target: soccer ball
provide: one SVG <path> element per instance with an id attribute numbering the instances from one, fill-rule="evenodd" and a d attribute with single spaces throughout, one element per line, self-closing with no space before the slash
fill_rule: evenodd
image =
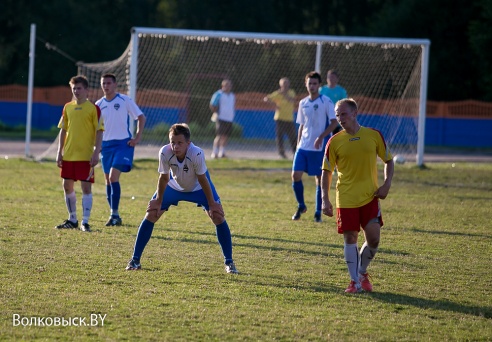
<path id="1" fill-rule="evenodd" d="M 400 155 L 395 155 L 393 159 L 395 163 L 400 164 L 404 164 L 405 162 L 406 161 L 404 156 Z"/>

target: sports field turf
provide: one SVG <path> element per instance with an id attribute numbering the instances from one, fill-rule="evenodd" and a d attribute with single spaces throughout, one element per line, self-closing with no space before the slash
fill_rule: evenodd
<path id="1" fill-rule="evenodd" d="M 492 164 L 435 163 L 422 170 L 409 164 L 397 165 L 390 195 L 382 204 L 384 222 L 380 250 L 370 267 L 374 288 L 374 293 L 344 294 L 349 279 L 343 257 L 343 240 L 336 232 L 334 218 L 325 217 L 321 224 L 313 222 L 314 178 L 303 177 L 308 211 L 297 223 L 290 220 L 296 206 L 291 186 L 289 161 L 215 160 L 208 162 L 212 178 L 220 194 L 233 236 L 234 256 L 240 275 L 225 274 L 213 225 L 201 210 L 187 203 L 174 207 L 157 223 L 152 237 L 142 257 L 142 271 L 124 271 L 131 254 L 137 229 L 157 180 L 157 161 L 137 161 L 132 172 L 121 177 L 122 197 L 120 209 L 124 225 L 120 227 L 103 227 L 108 215 L 102 171 L 97 167 L 91 233 L 53 228 L 67 217 L 58 169 L 54 162 L 40 163 L 13 158 L 0 161 L 0 252 L 1 306 L 0 340 L 84 341 L 89 340 L 118 341 L 231 341 L 242 340 L 265 341 L 487 341 L 492 340 L 492 298 L 491 294 L 492 236 L 491 212 L 492 194 Z M 76 184 L 80 217 L 80 185 Z"/>

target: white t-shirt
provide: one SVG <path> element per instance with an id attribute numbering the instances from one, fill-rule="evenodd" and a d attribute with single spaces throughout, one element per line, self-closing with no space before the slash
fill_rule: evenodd
<path id="1" fill-rule="evenodd" d="M 232 92 L 228 93 L 224 93 L 222 90 L 218 90 L 212 96 L 210 104 L 219 108 L 218 113 L 218 119 L 224 121 L 232 122 L 234 120 L 235 112 L 235 96 Z"/>
<path id="2" fill-rule="evenodd" d="M 105 130 L 103 134 L 103 141 L 128 139 L 132 137 L 132 133 L 130 130 L 130 123 L 129 119 L 130 117 L 134 120 L 138 120 L 138 116 L 143 115 L 143 113 L 140 109 L 130 97 L 126 95 L 117 93 L 115 97 L 109 102 L 104 96 L 95 103 L 100 107 L 102 116 L 105 124 Z"/>
<path id="3" fill-rule="evenodd" d="M 201 186 L 198 181 L 197 175 L 202 175 L 206 173 L 207 169 L 205 161 L 204 151 L 192 143 L 189 144 L 185 158 L 181 163 L 173 152 L 170 144 L 164 146 L 160 149 L 159 156 L 159 163 L 158 172 L 162 174 L 170 174 L 170 180 L 168 184 L 174 190 L 185 192 L 190 192 L 200 190 Z"/>
<path id="4" fill-rule="evenodd" d="M 310 100 L 309 96 L 300 101 L 296 121 L 296 123 L 303 125 L 303 128 L 301 138 L 298 144 L 298 148 L 301 149 L 311 151 L 321 151 L 323 148 L 323 144 L 316 150 L 314 146 L 315 141 L 328 126 L 331 120 L 336 120 L 334 105 L 330 98 L 324 95 L 320 95 L 314 100 Z"/>

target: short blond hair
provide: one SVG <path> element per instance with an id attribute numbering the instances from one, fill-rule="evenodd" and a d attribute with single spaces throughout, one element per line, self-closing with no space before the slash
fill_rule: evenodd
<path id="1" fill-rule="evenodd" d="M 356 102 L 353 98 L 345 98 L 336 102 L 335 109 L 336 110 L 339 106 L 343 104 L 347 104 L 352 110 L 358 111 L 358 106 Z"/>

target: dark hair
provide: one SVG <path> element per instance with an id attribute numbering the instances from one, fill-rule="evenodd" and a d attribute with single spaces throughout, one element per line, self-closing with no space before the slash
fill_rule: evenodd
<path id="1" fill-rule="evenodd" d="M 87 89 L 89 87 L 89 83 L 85 75 L 78 75 L 73 77 L 72 77 L 69 82 L 70 85 L 74 85 L 79 83 L 83 85 L 83 87 Z"/>
<path id="2" fill-rule="evenodd" d="M 182 135 L 185 137 L 186 141 L 189 141 L 191 136 L 191 133 L 189 127 L 186 123 L 175 123 L 177 124 L 173 124 L 169 130 L 169 135 L 171 135 L 171 134 L 175 136 Z"/>
<path id="3" fill-rule="evenodd" d="M 344 103 L 348 105 L 352 111 L 353 110 L 358 111 L 358 106 L 356 102 L 353 98 L 345 98 L 338 101 L 337 102 L 335 106 L 335 110 L 337 108 Z"/>
<path id="4" fill-rule="evenodd" d="M 116 76 L 112 73 L 106 73 L 102 75 L 101 78 L 101 79 L 106 78 L 111 78 L 116 84 Z"/>
<path id="5" fill-rule="evenodd" d="M 339 77 L 339 76 L 338 72 L 334 69 L 330 69 L 329 71 L 328 69 L 327 75 L 330 74 L 332 74 L 338 77 Z"/>
<path id="6" fill-rule="evenodd" d="M 309 78 L 313 78 L 318 80 L 320 84 L 321 82 L 322 84 L 322 79 L 320 74 L 319 73 L 315 71 L 312 71 L 305 75 L 305 80 L 306 82 Z"/>

